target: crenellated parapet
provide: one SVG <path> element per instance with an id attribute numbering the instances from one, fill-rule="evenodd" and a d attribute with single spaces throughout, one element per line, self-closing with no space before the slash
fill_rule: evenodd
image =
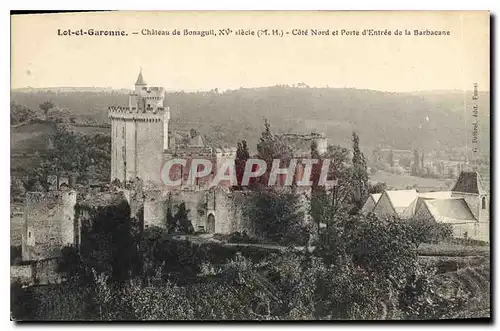
<path id="1" fill-rule="evenodd" d="M 163 120 L 167 117 L 169 120 L 169 107 L 148 107 L 144 108 L 124 106 L 108 106 L 109 118 L 114 119 L 120 119 L 124 120 L 129 119 L 143 120 L 150 119 L 156 119 Z"/>

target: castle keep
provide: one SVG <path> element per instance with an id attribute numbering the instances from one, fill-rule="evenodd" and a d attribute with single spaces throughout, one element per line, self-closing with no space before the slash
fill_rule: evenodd
<path id="1" fill-rule="evenodd" d="M 123 182 L 137 178 L 156 183 L 161 183 L 161 170 L 164 159 L 164 151 L 168 149 L 169 144 L 168 127 L 170 116 L 169 108 L 163 106 L 165 91 L 163 87 L 148 87 L 144 79 L 141 71 L 135 84 L 135 90 L 129 94 L 129 101 L 128 106 L 113 106 L 109 108 L 109 116 L 111 123 L 112 136 L 111 175 L 112 180 L 117 179 Z"/>

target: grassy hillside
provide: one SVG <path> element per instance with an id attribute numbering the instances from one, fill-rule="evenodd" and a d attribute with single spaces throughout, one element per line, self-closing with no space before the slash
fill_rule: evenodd
<path id="1" fill-rule="evenodd" d="M 27 153 L 29 154 L 37 152 L 43 152 L 48 148 L 49 138 L 56 130 L 56 126 L 54 122 L 39 121 L 23 124 L 16 126 L 12 126 L 10 134 L 11 146 L 11 152 L 13 155 Z"/>

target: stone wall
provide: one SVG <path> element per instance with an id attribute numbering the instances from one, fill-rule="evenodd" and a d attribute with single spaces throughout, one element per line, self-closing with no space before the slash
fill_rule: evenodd
<path id="1" fill-rule="evenodd" d="M 33 275 L 35 284 L 47 285 L 48 284 L 58 284 L 62 282 L 62 276 L 57 272 L 58 260 L 56 259 L 50 259 L 46 260 L 38 261 L 33 264 Z"/>
<path id="2" fill-rule="evenodd" d="M 10 275 L 11 283 L 18 281 L 24 285 L 37 285 L 58 284 L 63 281 L 63 275 L 57 273 L 58 259 L 49 259 L 47 260 L 33 261 L 28 264 L 11 266 L 10 271 L 11 269 Z"/>
<path id="3" fill-rule="evenodd" d="M 231 192 L 227 189 L 223 188 L 212 188 L 208 190 L 182 189 L 167 191 L 147 191 L 144 203 L 144 225 L 148 227 L 153 226 L 165 227 L 166 222 L 167 209 L 170 208 L 173 217 L 177 211 L 180 204 L 184 202 L 188 213 L 188 218 L 190 219 L 195 230 L 203 230 L 208 231 L 208 218 L 211 213 L 215 219 L 215 233 L 230 233 L 236 231 L 242 231 L 242 227 L 247 226 L 242 220 L 242 204 L 245 197 L 240 193 Z"/>
<path id="4" fill-rule="evenodd" d="M 28 265 L 19 265 L 11 266 L 10 269 L 10 277 L 11 283 L 18 281 L 22 284 L 31 285 L 33 284 L 33 280 L 32 265 L 30 264 Z"/>
<path id="5" fill-rule="evenodd" d="M 37 260 L 48 259 L 60 256 L 60 250 L 62 246 L 73 243 L 75 239 L 74 208 L 76 201 L 76 191 L 68 191 L 66 192 L 50 192 L 46 193 L 34 192 L 27 192 L 25 200 L 25 223 L 22 236 L 22 252 L 23 260 Z"/>

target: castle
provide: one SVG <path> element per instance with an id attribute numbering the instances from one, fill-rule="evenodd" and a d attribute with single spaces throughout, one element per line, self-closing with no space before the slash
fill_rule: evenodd
<path id="1" fill-rule="evenodd" d="M 121 217 L 130 217 L 140 220 L 145 228 L 153 226 L 166 227 L 167 210 L 174 211 L 179 204 L 184 203 L 194 229 L 208 233 L 231 233 L 237 231 L 253 232 L 252 225 L 244 215 L 245 202 L 251 192 L 234 190 L 222 185 L 211 187 L 204 181 L 197 181 L 195 185 L 165 186 L 162 180 L 162 168 L 165 162 L 174 158 L 188 160 L 196 158 L 210 159 L 215 165 L 209 177 L 215 176 L 218 163 L 236 160 L 236 148 L 215 148 L 205 145 L 200 135 L 191 136 L 187 141 L 179 138 L 169 129 L 170 109 L 164 106 L 165 88 L 147 86 L 141 71 L 136 81 L 134 91 L 129 94 L 128 106 L 109 106 L 109 116 L 111 124 L 111 183 L 116 184 L 104 189 L 97 187 L 77 188 L 69 181 L 53 180 L 55 188 L 47 192 L 27 192 L 25 199 L 22 235 L 22 260 L 33 263 L 10 268 L 25 275 L 27 279 L 43 279 L 44 283 L 57 281 L 52 261 L 61 255 L 61 248 L 65 246 L 80 246 L 82 225 L 112 208 Z M 394 213 L 405 216 L 420 215 L 431 217 L 441 222 L 454 223 L 455 234 L 460 236 L 467 232 L 470 237 L 488 240 L 484 234 L 489 228 L 489 193 L 484 189 L 478 174 L 463 173 L 452 191 L 424 193 L 401 191 L 386 191 L 380 195 L 371 195 L 365 205 L 364 211 L 384 215 Z M 310 157 L 311 145 L 314 141 L 320 154 L 327 151 L 327 138 L 320 133 L 302 134 L 287 133 L 279 136 L 294 149 L 294 153 L 300 157 Z M 186 182 L 189 162 L 174 174 Z M 301 195 L 307 208 L 307 191 L 302 191 Z"/>
<path id="2" fill-rule="evenodd" d="M 109 106 L 109 115 L 111 126 L 111 183 L 116 184 L 105 190 L 99 187 L 79 188 L 69 185 L 55 185 L 54 189 L 48 192 L 27 192 L 25 200 L 24 225 L 22 237 L 22 258 L 26 261 L 47 261 L 61 255 L 61 246 L 79 246 L 82 225 L 111 206 L 128 205 L 128 217 L 140 219 L 145 228 L 153 226 L 164 227 L 168 209 L 175 212 L 177 206 L 181 203 L 185 204 L 190 219 L 195 230 L 210 233 L 231 233 L 237 231 L 253 232 L 251 224 L 245 219 L 243 211 L 246 199 L 251 192 L 245 191 L 234 191 L 222 184 L 211 188 L 206 181 L 201 180 L 192 185 L 186 185 L 190 159 L 199 158 L 211 160 L 215 165 L 208 178 L 215 176 L 218 163 L 224 162 L 235 162 L 236 148 L 216 148 L 205 145 L 200 135 L 191 136 L 188 141 L 181 139 L 169 129 L 170 109 L 164 106 L 165 92 L 164 87 L 149 87 L 146 83 L 141 70 L 135 83 L 135 89 L 130 93 L 127 106 Z M 323 134 L 313 133 L 311 134 L 284 134 L 280 136 L 304 157 L 309 153 L 312 141 L 316 142 L 320 153 L 326 152 L 327 140 Z M 162 178 L 162 168 L 165 162 L 174 158 L 187 160 L 186 167 L 180 167 L 176 173 L 169 175 L 180 176 L 183 185 L 174 187 L 164 185 Z"/>

